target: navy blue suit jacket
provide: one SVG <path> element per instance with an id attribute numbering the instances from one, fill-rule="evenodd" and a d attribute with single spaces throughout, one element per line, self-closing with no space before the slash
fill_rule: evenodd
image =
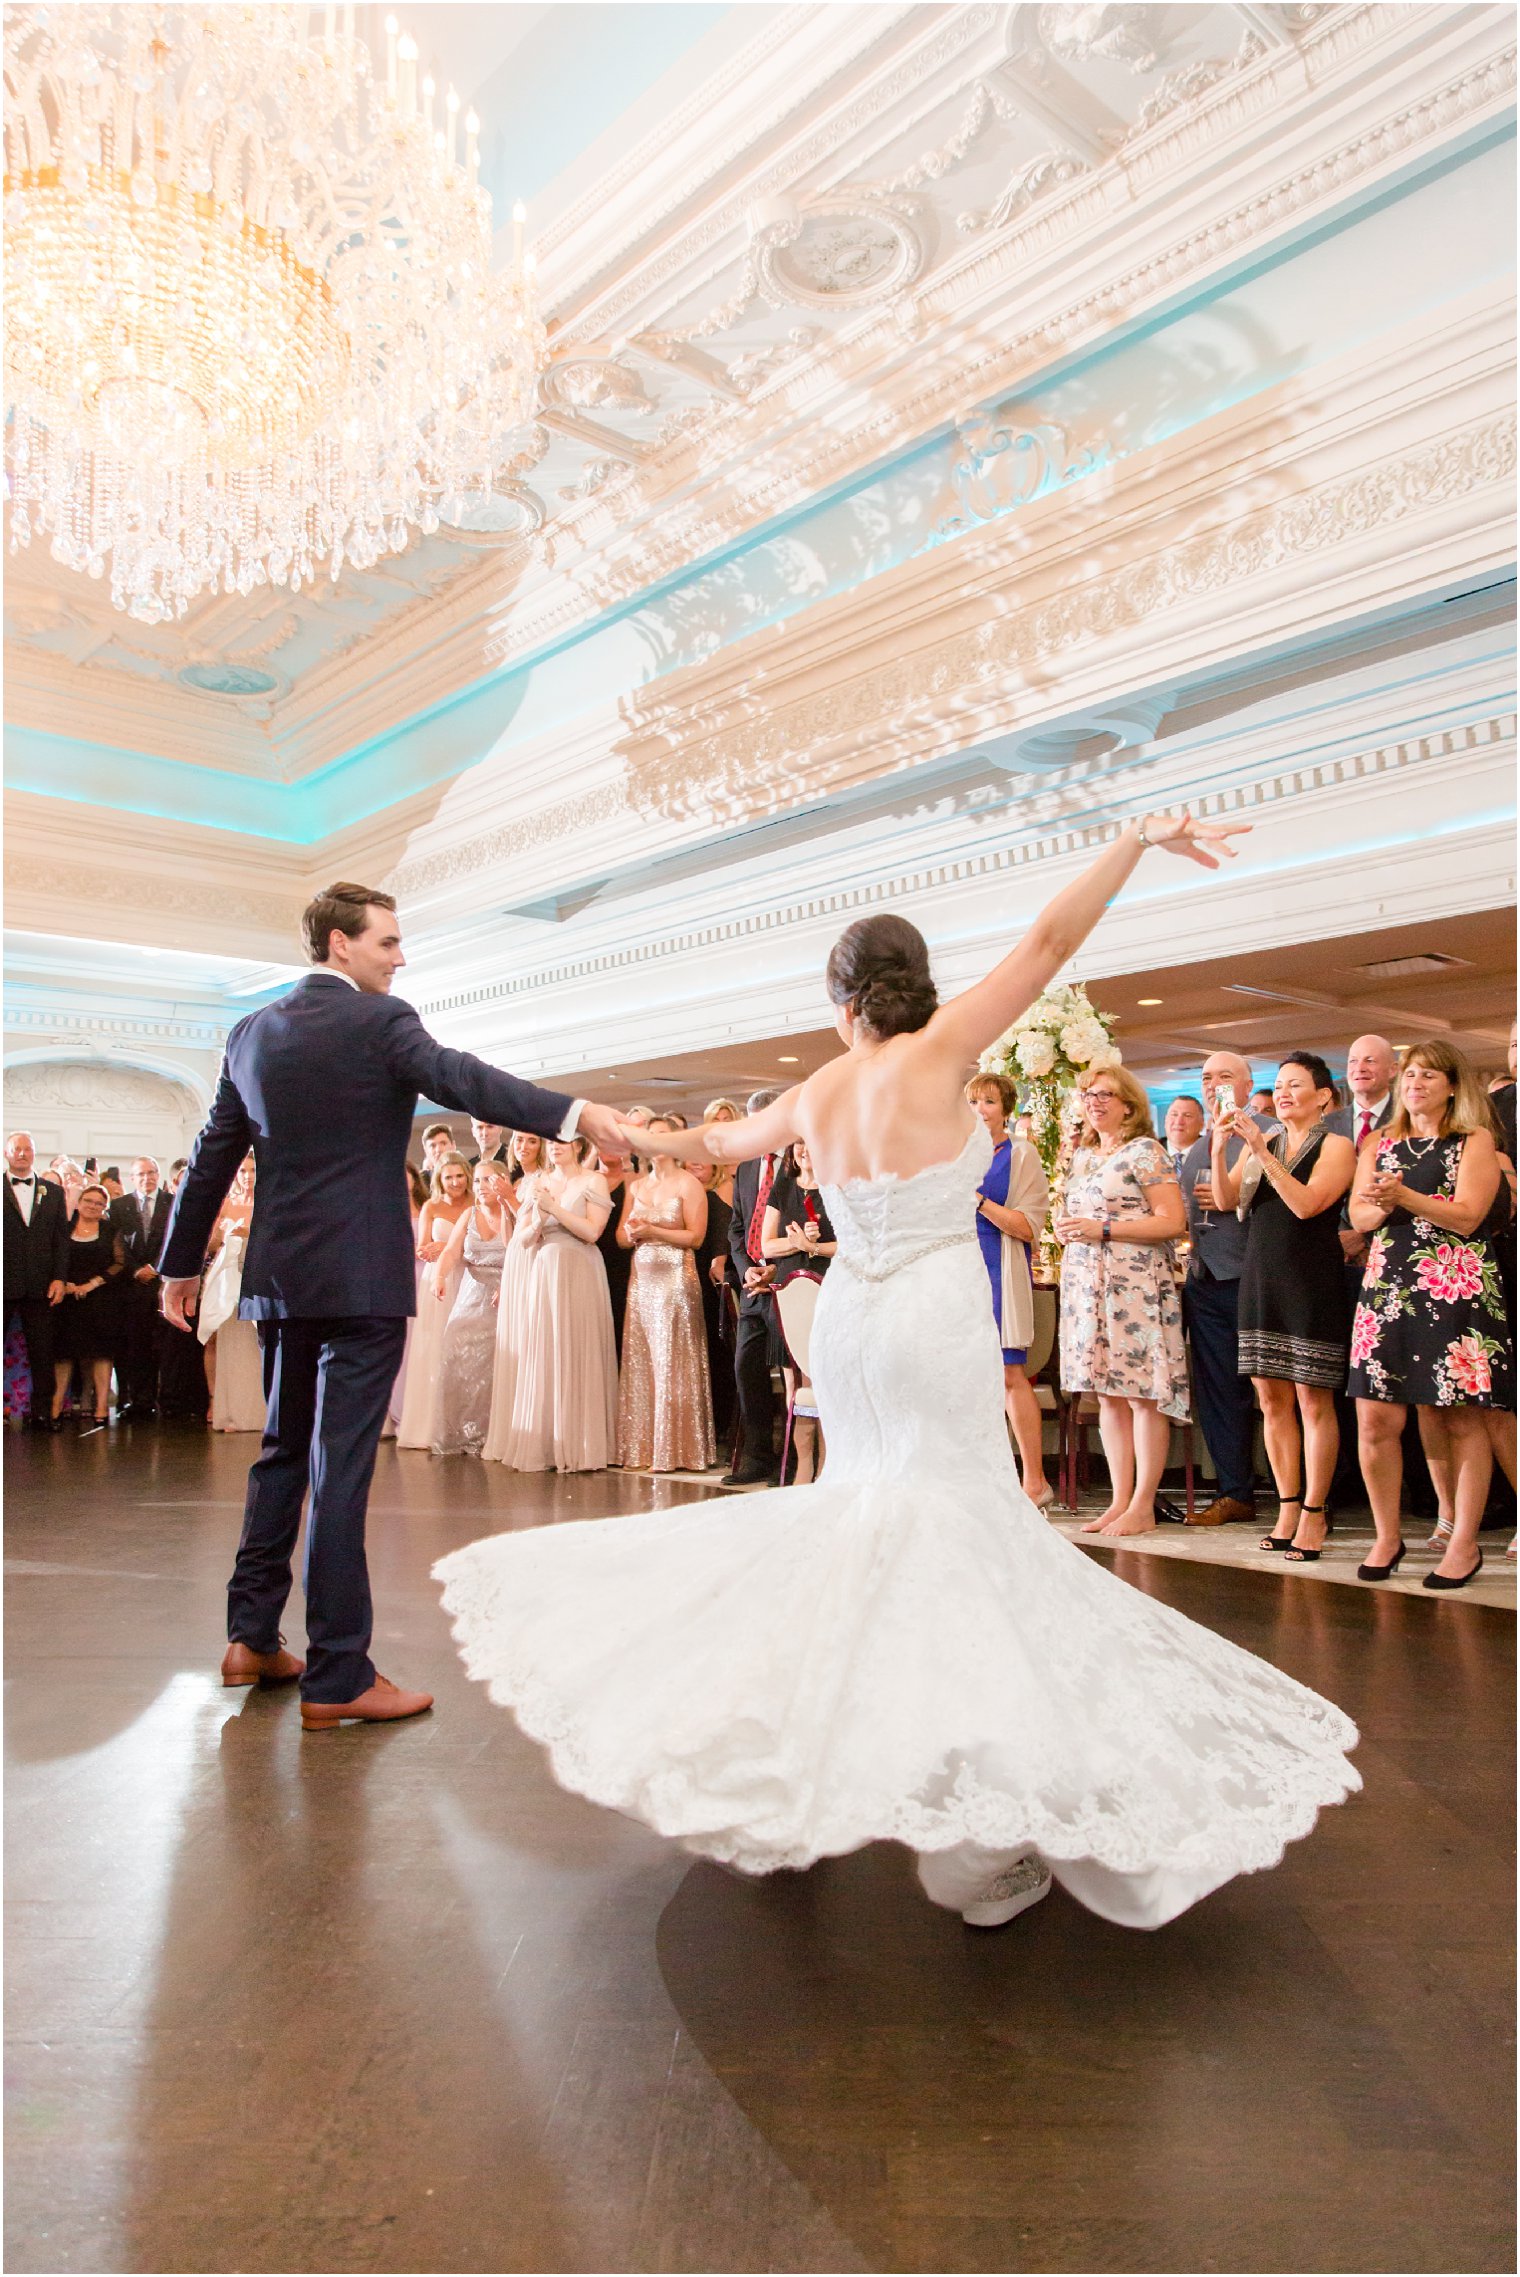
<path id="1" fill-rule="evenodd" d="M 194 1144 L 159 1262 L 165 1278 L 186 1278 L 199 1272 L 213 1225 L 239 1164 L 251 1147 L 258 1165 L 256 1198 L 242 1278 L 242 1315 L 254 1319 L 411 1316 L 415 1310 L 415 1254 L 405 1164 L 419 1093 L 448 1109 L 545 1137 L 558 1136 L 574 1101 L 528 1083 L 432 1039 L 413 1008 L 401 998 L 360 992 L 335 975 L 317 970 L 284 997 L 247 1016 L 230 1033 L 210 1117 Z"/>

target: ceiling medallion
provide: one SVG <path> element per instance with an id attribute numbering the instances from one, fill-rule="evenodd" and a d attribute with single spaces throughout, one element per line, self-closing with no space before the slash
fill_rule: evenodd
<path id="1" fill-rule="evenodd" d="M 112 6 L 9 7 L 4 30 L 7 464 L 12 549 L 48 535 L 54 559 L 110 583 L 113 603 L 148 624 L 180 615 L 199 593 L 301 585 L 404 549 L 414 529 L 437 529 L 441 500 L 489 511 L 497 471 L 532 412 L 546 348 L 518 222 L 512 271 L 493 275 L 491 202 L 478 183 L 477 119 L 417 74 L 417 46 L 388 18 L 383 72 L 353 33 L 353 6 L 310 9 L 279 6 Z"/>
<path id="2" fill-rule="evenodd" d="M 801 209 L 779 200 L 756 217 L 751 243 L 759 290 L 774 305 L 788 304 L 819 308 L 863 305 L 892 298 L 913 283 L 923 267 L 926 250 L 911 217 L 917 201 L 873 197 L 868 201 L 818 200 Z"/>

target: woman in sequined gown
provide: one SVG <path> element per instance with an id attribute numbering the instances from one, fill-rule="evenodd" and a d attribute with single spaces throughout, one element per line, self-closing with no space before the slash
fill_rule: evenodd
<path id="1" fill-rule="evenodd" d="M 1214 867 L 1231 829 L 1158 816 L 1126 829 L 1032 922 L 988 977 L 939 1006 L 923 937 L 895 912 L 878 912 L 847 929 L 829 959 L 828 990 L 847 1050 L 769 1106 L 735 1125 L 642 1134 L 648 1154 L 740 1161 L 807 1141 L 839 1246 L 818 1302 L 810 1356 L 830 1457 L 818 1484 L 509 1533 L 457 1550 L 436 1568 L 469 1672 L 542 1743 L 562 1784 L 748 1874 L 798 1868 L 881 1839 L 911 1846 L 927 1896 L 981 1928 L 1003 1924 L 1048 1894 L 1054 1878 L 1090 1909 L 1128 1927 L 1155 1928 L 1236 1875 L 1267 1867 L 1361 1782 L 1344 1755 L 1358 1737 L 1348 1717 L 1286 1674 L 1131 1584 L 1047 1525 L 1019 1486 L 1004 1422 L 1002 1363 L 973 1222 L 992 1147 L 963 1100 L 964 1070 L 1012 1024 L 1085 939 L 1151 845 Z M 1281 1899 L 1256 1900 L 1262 1935 L 1274 1935 Z"/>
<path id="2" fill-rule="evenodd" d="M 440 1265 L 443 1284 L 457 1275 L 458 1287 L 443 1331 L 434 1454 L 482 1453 L 490 1416 L 497 1313 L 511 1215 L 498 1190 L 505 1180 L 505 1165 L 482 1160 L 474 1170 L 472 1207 L 459 1221 Z"/>
<path id="3" fill-rule="evenodd" d="M 596 1243 L 612 1207 L 601 1172 L 589 1167 L 590 1144 L 580 1138 L 550 1144 L 550 1170 L 536 1181 L 532 1200 L 519 1206 L 519 1219 L 531 1212 L 523 1238 L 530 1257 L 523 1328 L 504 1461 L 518 1470 L 575 1472 L 604 1469 L 612 1463 L 615 1440 L 617 1371 L 612 1316 L 606 1274 Z"/>
<path id="4" fill-rule="evenodd" d="M 699 1180 L 677 1162 L 662 1160 L 630 1186 L 617 1238 L 633 1255 L 624 1332 L 622 1377 L 618 1410 L 617 1461 L 626 1468 L 677 1471 L 705 1470 L 715 1461 L 715 1439 L 708 1363 L 706 1325 L 696 1260 L 707 1226 L 707 1195 Z M 649 1132 L 671 1133 L 674 1125 L 658 1116 L 646 1127 Z"/>

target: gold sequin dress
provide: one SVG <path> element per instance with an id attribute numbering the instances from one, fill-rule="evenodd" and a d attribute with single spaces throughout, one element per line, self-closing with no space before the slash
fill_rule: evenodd
<path id="1" fill-rule="evenodd" d="M 715 1460 L 715 1440 L 704 1311 L 694 1251 L 657 1240 L 634 1248 L 624 1329 L 622 1372 L 618 1416 L 618 1462 L 626 1467 L 667 1471 L 707 1469 Z M 680 1193 L 663 1195 L 646 1183 L 637 1207 L 647 1222 L 676 1226 L 682 1221 Z"/>

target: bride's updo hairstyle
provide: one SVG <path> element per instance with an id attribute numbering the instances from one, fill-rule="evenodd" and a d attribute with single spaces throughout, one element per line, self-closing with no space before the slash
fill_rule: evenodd
<path id="1" fill-rule="evenodd" d="M 852 1007 L 856 1020 L 874 1036 L 883 1038 L 924 1028 L 937 1008 L 938 996 L 930 971 L 927 944 L 918 929 L 899 915 L 881 914 L 857 921 L 840 936 L 829 957 L 825 983 L 832 1003 Z"/>

